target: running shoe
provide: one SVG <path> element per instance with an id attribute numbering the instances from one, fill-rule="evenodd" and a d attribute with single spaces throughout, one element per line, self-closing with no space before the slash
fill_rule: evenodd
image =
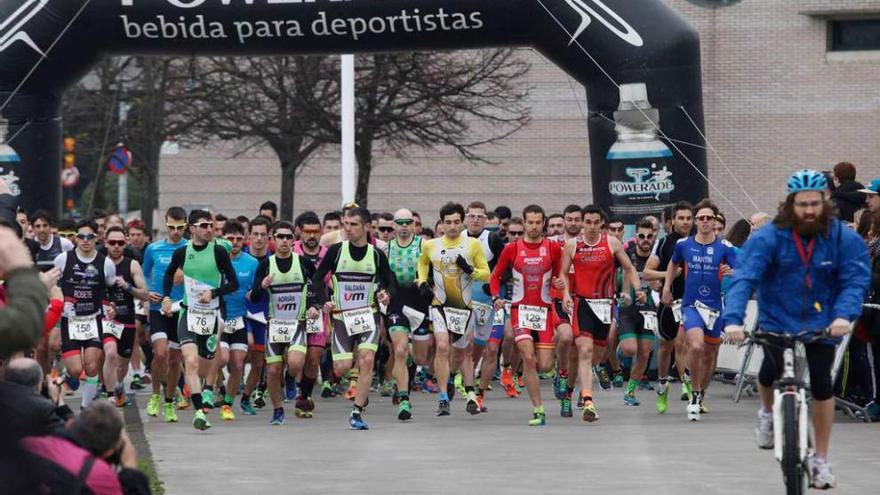
<path id="1" fill-rule="evenodd" d="M 227 421 L 231 421 L 235 419 L 235 416 L 232 408 L 230 405 L 224 404 L 220 409 L 220 416 L 222 420 Z"/>
<path id="2" fill-rule="evenodd" d="M 124 393 L 119 393 L 115 395 L 115 397 L 114 404 L 115 402 L 116 407 L 121 408 L 125 407 L 127 403 L 127 401 L 126 397 Z"/>
<path id="3" fill-rule="evenodd" d="M 159 411 L 162 400 L 161 395 L 157 394 L 151 394 L 146 409 L 146 414 L 149 416 L 154 417 L 158 416 Z"/>
<path id="4" fill-rule="evenodd" d="M 525 386 L 524 385 L 523 379 L 521 375 L 517 375 L 516 379 L 514 383 L 517 394 L 522 394 L 522 392 Z"/>
<path id="5" fill-rule="evenodd" d="M 197 410 L 195 413 L 192 424 L 198 430 L 204 431 L 210 429 L 211 425 L 207 418 L 207 416 L 204 410 Z"/>
<path id="6" fill-rule="evenodd" d="M 508 367 L 503 368 L 500 381 L 501 381 L 502 385 L 507 386 L 513 386 L 513 371 Z"/>
<path id="7" fill-rule="evenodd" d="M 171 403 L 164 403 L 163 415 L 166 422 L 171 423 L 178 422 L 178 417 L 174 405 Z"/>
<path id="8" fill-rule="evenodd" d="M 284 401 L 287 402 L 297 399 L 297 393 L 296 382 L 288 378 L 285 379 L 285 397 Z"/>
<path id="9" fill-rule="evenodd" d="M 687 380 L 682 381 L 682 388 L 681 401 L 690 401 L 693 393 L 692 385 L 690 379 L 685 379 Z"/>
<path id="10" fill-rule="evenodd" d="M 582 420 L 589 423 L 593 422 L 599 419 L 599 417 L 594 404 L 592 401 L 589 401 L 584 404 L 582 416 Z"/>
<path id="11" fill-rule="evenodd" d="M 836 477 L 831 473 L 830 466 L 827 460 L 817 458 L 814 454 L 807 458 L 807 463 L 809 474 L 809 487 L 817 489 L 829 489 L 836 487 Z"/>
<path id="12" fill-rule="evenodd" d="M 529 426 L 544 426 L 546 423 L 546 416 L 545 411 L 542 410 L 533 412 L 533 419 L 528 421 Z"/>
<path id="13" fill-rule="evenodd" d="M 142 382 L 141 378 L 139 374 L 133 374 L 130 384 L 131 391 L 132 390 L 140 390 L 144 389 L 144 386 Z"/>
<path id="14" fill-rule="evenodd" d="M 455 375 L 454 381 L 454 385 L 460 396 L 464 397 L 468 394 L 464 387 L 463 382 L 463 376 L 460 372 Z M 452 397 L 451 393 L 449 397 Z"/>
<path id="15" fill-rule="evenodd" d="M 702 397 L 699 403 L 701 416 L 703 414 L 707 414 L 709 411 L 703 399 Z"/>
<path id="16" fill-rule="evenodd" d="M 352 411 L 350 418 L 350 429 L 355 430 L 368 430 L 369 428 L 365 421 L 364 421 L 360 412 Z"/>
<path id="17" fill-rule="evenodd" d="M 256 415 L 257 412 L 252 405 L 249 400 L 241 400 L 240 407 L 243 414 L 248 415 Z"/>
<path id="18" fill-rule="evenodd" d="M 190 408 L 191 404 L 188 398 L 182 395 L 178 395 L 176 398 L 176 406 L 178 410 L 186 410 Z"/>
<path id="19" fill-rule="evenodd" d="M 700 408 L 699 404 L 693 403 L 689 403 L 687 406 L 687 419 L 690 421 L 700 421 Z"/>
<path id="20" fill-rule="evenodd" d="M 321 398 L 330 398 L 335 396 L 332 385 L 329 381 L 325 381 L 322 383 Z"/>
<path id="21" fill-rule="evenodd" d="M 400 402 L 400 398 L 396 384 L 393 386 L 392 397 L 392 404 L 395 405 L 399 405 Z"/>
<path id="22" fill-rule="evenodd" d="M 612 383 L 614 388 L 622 388 L 623 386 L 624 380 L 624 376 L 622 371 L 616 371 L 613 375 Z"/>
<path id="23" fill-rule="evenodd" d="M 401 400 L 398 409 L 398 420 L 403 421 L 410 420 L 412 417 L 412 412 L 410 402 L 407 400 Z"/>
<path id="24" fill-rule="evenodd" d="M 625 405 L 630 406 L 638 406 L 640 405 L 640 401 L 638 400 L 634 394 L 624 394 L 623 398 L 624 402 Z"/>
<path id="25" fill-rule="evenodd" d="M 306 398 L 300 397 L 296 399 L 294 412 L 296 417 L 304 419 L 308 419 L 313 417 L 314 403 L 311 398 Z"/>
<path id="26" fill-rule="evenodd" d="M 508 385 L 503 385 L 507 397 L 510 398 L 517 398 L 518 394 L 515 386 L 512 383 Z"/>
<path id="27" fill-rule="evenodd" d="M 264 397 L 264 391 L 258 388 L 254 392 L 252 396 L 253 398 L 253 403 L 256 408 L 261 409 L 265 407 L 266 403 Z"/>
<path id="28" fill-rule="evenodd" d="M 873 401 L 866 406 L 866 411 L 868 416 L 872 422 L 876 422 L 880 421 L 880 404 Z M 876 358 L 880 360 L 880 357 Z"/>
<path id="29" fill-rule="evenodd" d="M 202 405 L 203 409 L 213 409 L 215 405 L 214 403 L 213 390 L 204 390 L 201 392 L 202 400 Z"/>
<path id="30" fill-rule="evenodd" d="M 70 390 L 72 392 L 78 390 L 80 384 L 80 380 L 76 377 L 74 377 L 65 373 L 64 376 L 64 381 Z"/>
<path id="31" fill-rule="evenodd" d="M 349 388 L 345 391 L 344 397 L 345 399 L 353 402 L 356 396 L 357 390 L 356 382 L 350 382 Z"/>
<path id="32" fill-rule="evenodd" d="M 439 400 L 438 410 L 436 414 L 438 416 L 450 416 L 450 404 L 448 400 Z"/>
<path id="33" fill-rule="evenodd" d="M 488 410 L 484 403 L 484 396 L 480 395 L 476 395 L 476 401 L 480 409 L 480 412 L 483 413 L 487 412 Z"/>
<path id="34" fill-rule="evenodd" d="M 566 396 L 568 383 L 568 377 L 557 377 L 555 381 L 555 390 L 554 388 L 555 395 L 558 400 L 562 400 Z"/>
<path id="35" fill-rule="evenodd" d="M 668 401 L 669 389 L 668 384 L 666 388 L 661 394 L 658 388 L 656 403 L 656 409 L 659 414 L 666 414 L 668 407 Z"/>
<path id="36" fill-rule="evenodd" d="M 423 382 L 422 387 L 424 391 L 431 394 L 435 394 L 439 393 L 439 389 L 432 379 L 428 378 Z"/>
<path id="37" fill-rule="evenodd" d="M 594 368 L 594 372 L 598 378 L 601 388 L 605 390 L 611 389 L 613 385 L 610 377 L 606 368 L 600 365 L 596 365 Z"/>
<path id="38" fill-rule="evenodd" d="M 756 438 L 756 442 L 759 448 L 767 450 L 775 448 L 774 446 L 773 413 L 765 413 L 760 409 L 757 414 L 758 416 L 758 423 L 755 429 Z"/>
<path id="39" fill-rule="evenodd" d="M 285 414 L 283 408 L 273 411 L 273 416 L 270 422 L 271 425 L 283 425 L 285 422 Z"/>
<path id="40" fill-rule="evenodd" d="M 650 380 L 645 376 L 643 376 L 641 380 L 638 382 L 638 386 L 640 390 L 651 391 L 655 390 L 653 385 L 652 385 Z"/>
<path id="41" fill-rule="evenodd" d="M 393 397 L 395 387 L 394 380 L 385 380 L 382 386 L 380 396 L 385 397 Z"/>
<path id="42" fill-rule="evenodd" d="M 561 401 L 561 408 L 560 413 L 561 417 L 569 418 L 573 416 L 572 408 L 571 399 L 565 396 Z"/>
<path id="43" fill-rule="evenodd" d="M 477 402 L 475 394 L 471 391 L 468 395 L 466 406 L 466 410 L 469 414 L 474 415 L 479 414 L 481 411 L 478 403 Z"/>
<path id="44" fill-rule="evenodd" d="M 577 410 L 578 409 L 583 409 L 584 405 L 584 398 L 580 396 L 576 403 Z"/>

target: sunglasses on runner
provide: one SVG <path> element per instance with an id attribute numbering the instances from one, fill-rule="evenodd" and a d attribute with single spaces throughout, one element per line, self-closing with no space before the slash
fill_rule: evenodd
<path id="1" fill-rule="evenodd" d="M 394 221 L 397 225 L 404 226 L 410 225 L 414 223 L 414 219 L 395 219 Z"/>
<path id="2" fill-rule="evenodd" d="M 512 231 L 508 230 L 507 233 L 512 236 L 520 236 L 524 235 L 524 231 Z"/>
<path id="3" fill-rule="evenodd" d="M 701 221 L 714 221 L 715 219 L 715 217 L 710 215 L 701 215 L 703 216 L 698 216 L 697 215 L 696 220 Z"/>
<path id="4" fill-rule="evenodd" d="M 382 227 L 378 227 L 379 232 L 388 233 L 395 231 L 393 227 L 388 227 L 384 226 Z"/>
<path id="5" fill-rule="evenodd" d="M 125 246 L 126 242 L 127 241 L 121 240 L 108 241 L 110 240 L 106 241 L 106 245 L 112 247 L 121 247 Z"/>
<path id="6" fill-rule="evenodd" d="M 209 229 L 213 228 L 213 223 L 211 222 L 202 222 L 195 224 L 195 226 L 204 229 Z"/>
<path id="7" fill-rule="evenodd" d="M 287 234 L 277 233 L 273 236 L 277 239 L 282 240 L 290 240 L 294 239 L 294 235 L 292 234 Z"/>
<path id="8" fill-rule="evenodd" d="M 654 234 L 638 234 L 637 237 L 641 240 L 649 240 L 654 238 Z"/>
<path id="9" fill-rule="evenodd" d="M 321 233 L 323 232 L 319 229 L 303 229 L 301 230 L 302 234 L 317 235 L 323 234 Z"/>
<path id="10" fill-rule="evenodd" d="M 97 238 L 97 234 L 93 233 L 89 233 L 91 234 L 76 234 L 76 237 L 81 240 L 85 241 L 89 241 L 93 240 Z"/>
<path id="11" fill-rule="evenodd" d="M 166 224 L 166 227 L 171 230 L 183 230 L 185 229 L 187 225 L 185 224 Z"/>
<path id="12" fill-rule="evenodd" d="M 76 232 L 70 231 L 59 231 L 58 234 L 59 236 L 64 237 L 71 237 L 76 236 Z"/>

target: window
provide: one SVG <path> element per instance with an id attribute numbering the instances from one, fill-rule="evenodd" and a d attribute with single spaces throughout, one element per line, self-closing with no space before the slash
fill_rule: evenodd
<path id="1" fill-rule="evenodd" d="M 880 50 L 880 19 L 863 19 L 859 20 L 829 20 L 829 47 L 830 51 L 855 51 Z"/>

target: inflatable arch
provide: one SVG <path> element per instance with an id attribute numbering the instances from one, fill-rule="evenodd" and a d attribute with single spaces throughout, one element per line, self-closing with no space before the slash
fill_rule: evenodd
<path id="1" fill-rule="evenodd" d="M 706 156 L 703 147 L 703 118 L 699 39 L 696 31 L 660 0 L 0 0 L 0 99 L 3 117 L 9 121 L 10 144 L 21 157 L 20 163 L 0 163 L 0 175 L 8 178 L 27 209 L 51 206 L 60 213 L 61 121 L 60 104 L 63 91 L 82 77 L 104 54 L 203 54 L 226 55 L 319 54 L 420 50 L 446 50 L 509 46 L 532 46 L 585 86 L 590 114 L 588 124 L 594 201 L 630 223 L 645 213 L 657 213 L 661 207 L 679 200 L 695 201 L 707 195 Z"/>

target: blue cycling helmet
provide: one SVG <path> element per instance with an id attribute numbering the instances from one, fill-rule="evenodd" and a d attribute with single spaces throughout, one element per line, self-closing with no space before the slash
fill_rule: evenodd
<path id="1" fill-rule="evenodd" d="M 824 192 L 827 188 L 827 180 L 824 174 L 818 171 L 809 169 L 802 169 L 793 174 L 788 181 L 787 186 L 787 192 L 790 194 L 806 191 L 817 191 Z"/>

